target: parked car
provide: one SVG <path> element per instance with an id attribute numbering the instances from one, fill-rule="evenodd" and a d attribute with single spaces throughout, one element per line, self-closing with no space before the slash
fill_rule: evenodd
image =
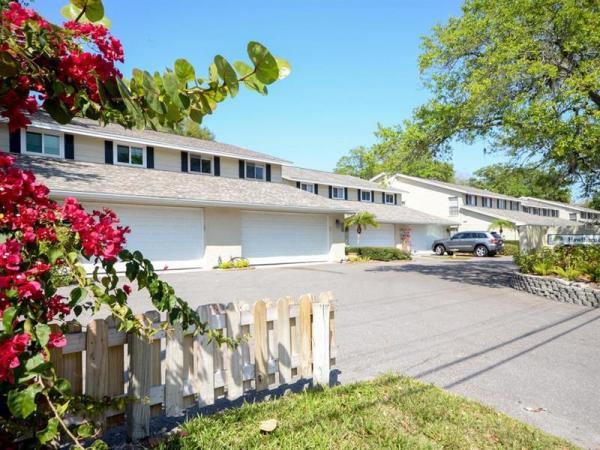
<path id="1" fill-rule="evenodd" d="M 444 253 L 451 255 L 455 252 L 466 252 L 473 253 L 478 257 L 493 256 L 503 249 L 503 239 L 498 233 L 485 231 L 465 231 L 454 234 L 451 238 L 445 239 L 440 239 L 433 242 L 432 249 L 436 255 L 444 255 Z"/>

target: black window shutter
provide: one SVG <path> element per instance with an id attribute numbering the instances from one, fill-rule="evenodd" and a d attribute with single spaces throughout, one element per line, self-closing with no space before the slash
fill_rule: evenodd
<path id="1" fill-rule="evenodd" d="M 374 196 L 374 191 L 371 191 L 371 202 L 372 202 L 376 201 L 374 200 L 375 194 Z"/>
<path id="2" fill-rule="evenodd" d="M 69 159 L 73 160 L 74 158 L 74 135 L 68 134 L 64 134 L 64 152 L 65 159 Z"/>
<path id="3" fill-rule="evenodd" d="M 331 184 L 329 187 L 329 197 L 331 200 L 332 196 L 332 192 L 333 190 Z"/>
<path id="4" fill-rule="evenodd" d="M 11 153 L 21 153 L 21 131 L 20 129 L 16 131 L 11 133 L 10 132 L 9 141 L 9 149 Z"/>
<path id="5" fill-rule="evenodd" d="M 146 167 L 152 169 L 154 168 L 154 147 L 150 146 L 146 147 Z"/>
<path id="6" fill-rule="evenodd" d="M 220 176 L 220 157 L 216 156 L 215 156 L 213 161 L 214 165 L 214 176 Z"/>
<path id="7" fill-rule="evenodd" d="M 266 180 L 267 182 L 271 182 L 271 164 L 266 164 Z"/>
<path id="8" fill-rule="evenodd" d="M 385 194 L 386 193 L 382 192 L 382 203 L 386 204 L 385 203 Z"/>
<path id="9" fill-rule="evenodd" d="M 358 201 L 362 201 L 361 192 L 360 188 L 359 190 L 358 188 Z"/>
<path id="10" fill-rule="evenodd" d="M 298 181 L 296 182 L 296 186 L 299 190 L 301 188 L 301 184 L 300 181 Z"/>
<path id="11" fill-rule="evenodd" d="M 105 140 L 105 163 L 108 164 L 114 164 L 113 157 L 113 142 L 111 141 Z"/>
<path id="12" fill-rule="evenodd" d="M 397 205 L 398 203 L 397 194 L 394 194 L 394 204 Z"/>
<path id="13" fill-rule="evenodd" d="M 477 206 L 477 196 L 473 196 L 474 200 L 474 206 Z"/>
<path id="14" fill-rule="evenodd" d="M 184 172 L 188 172 L 188 152 L 181 151 L 181 171 Z"/>
<path id="15" fill-rule="evenodd" d="M 344 188 L 344 196 L 345 200 L 348 200 L 348 188 L 346 188 L 348 187 Z"/>
<path id="16" fill-rule="evenodd" d="M 245 177 L 245 163 L 243 160 L 239 160 L 239 177 L 240 179 L 244 179 Z"/>
<path id="17" fill-rule="evenodd" d="M 318 184 L 314 184 L 314 193 L 318 195 Z"/>

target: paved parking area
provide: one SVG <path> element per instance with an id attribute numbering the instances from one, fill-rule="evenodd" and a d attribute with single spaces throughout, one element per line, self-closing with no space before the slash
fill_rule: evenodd
<path id="1" fill-rule="evenodd" d="M 249 271 L 172 273 L 164 276 L 176 287 L 178 294 L 195 304 L 271 298 L 332 290 L 338 299 L 337 327 L 339 380 L 343 383 L 371 378 L 381 373 L 393 371 L 414 376 L 455 392 L 479 400 L 512 416 L 589 448 L 600 448 L 600 310 L 558 303 L 511 289 L 506 284 L 512 265 L 509 259 L 501 258 L 474 259 L 469 261 L 444 261 L 433 258 L 419 258 L 414 261 L 396 263 L 334 264 L 263 268 Z M 149 308 L 142 297 L 133 301 L 138 312 Z"/>

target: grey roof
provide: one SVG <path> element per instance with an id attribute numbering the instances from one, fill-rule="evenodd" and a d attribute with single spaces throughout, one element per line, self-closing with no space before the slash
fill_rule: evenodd
<path id="1" fill-rule="evenodd" d="M 292 162 L 263 153 L 232 145 L 190 137 L 150 130 L 131 130 L 115 124 L 102 125 L 96 121 L 79 118 L 74 118 L 70 124 L 61 125 L 56 122 L 48 115 L 44 113 L 37 113 L 31 117 L 32 126 L 48 127 L 70 133 L 96 136 L 119 140 L 133 139 L 143 141 L 144 144 L 176 149 L 210 153 L 219 155 L 228 156 L 280 164 L 290 164 Z"/>
<path id="2" fill-rule="evenodd" d="M 556 217 L 549 217 L 534 215 L 520 211 L 478 207 L 466 206 L 462 206 L 461 211 L 473 212 L 497 219 L 504 219 L 514 223 L 517 225 L 531 225 L 554 226 L 572 226 L 574 222 Z"/>
<path id="3" fill-rule="evenodd" d="M 567 204 L 567 203 L 550 200 L 536 198 L 530 197 L 521 197 L 523 204 L 529 206 L 529 205 L 544 208 L 549 208 L 553 207 L 587 212 L 596 213 L 600 213 L 600 210 L 597 210 L 579 205 Z"/>
<path id="4" fill-rule="evenodd" d="M 496 193 L 491 191 L 474 187 L 467 185 L 445 182 L 410 176 L 398 173 L 394 175 L 394 176 L 436 186 L 444 187 L 456 191 L 468 194 L 503 199 L 521 202 L 521 199 L 514 197 Z"/>
<path id="5" fill-rule="evenodd" d="M 298 181 L 353 188 L 360 189 L 388 192 L 406 192 L 398 189 L 384 187 L 377 183 L 354 176 L 338 174 L 334 173 L 291 166 L 284 166 L 282 173 L 282 177 L 287 180 Z"/>
<path id="6" fill-rule="evenodd" d="M 337 212 L 342 213 L 353 212 L 342 205 L 325 197 L 312 194 L 282 183 L 263 182 L 176 172 L 93 163 L 69 161 L 55 158 L 21 156 L 17 156 L 17 164 L 24 169 L 32 170 L 39 180 L 47 185 L 55 196 L 72 195 L 85 199 L 96 198 L 106 201 L 114 200 L 129 203 L 141 202 L 162 204 L 167 203 L 181 205 L 191 204 L 205 206 L 242 207 L 255 209 L 288 210 L 300 210 L 308 212 Z"/>
<path id="7" fill-rule="evenodd" d="M 356 211 L 367 211 L 373 213 L 378 221 L 382 223 L 390 223 L 410 225 L 428 224 L 433 225 L 458 225 L 458 222 L 427 214 L 404 206 L 379 204 L 377 203 L 339 200 L 334 200 L 347 208 Z"/>

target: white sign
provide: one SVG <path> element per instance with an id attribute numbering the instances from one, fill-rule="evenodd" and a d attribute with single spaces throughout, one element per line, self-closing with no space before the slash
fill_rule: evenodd
<path id="1" fill-rule="evenodd" d="M 548 234 L 547 237 L 548 245 L 600 245 L 600 234 L 591 234 L 587 235 L 579 234 Z"/>

